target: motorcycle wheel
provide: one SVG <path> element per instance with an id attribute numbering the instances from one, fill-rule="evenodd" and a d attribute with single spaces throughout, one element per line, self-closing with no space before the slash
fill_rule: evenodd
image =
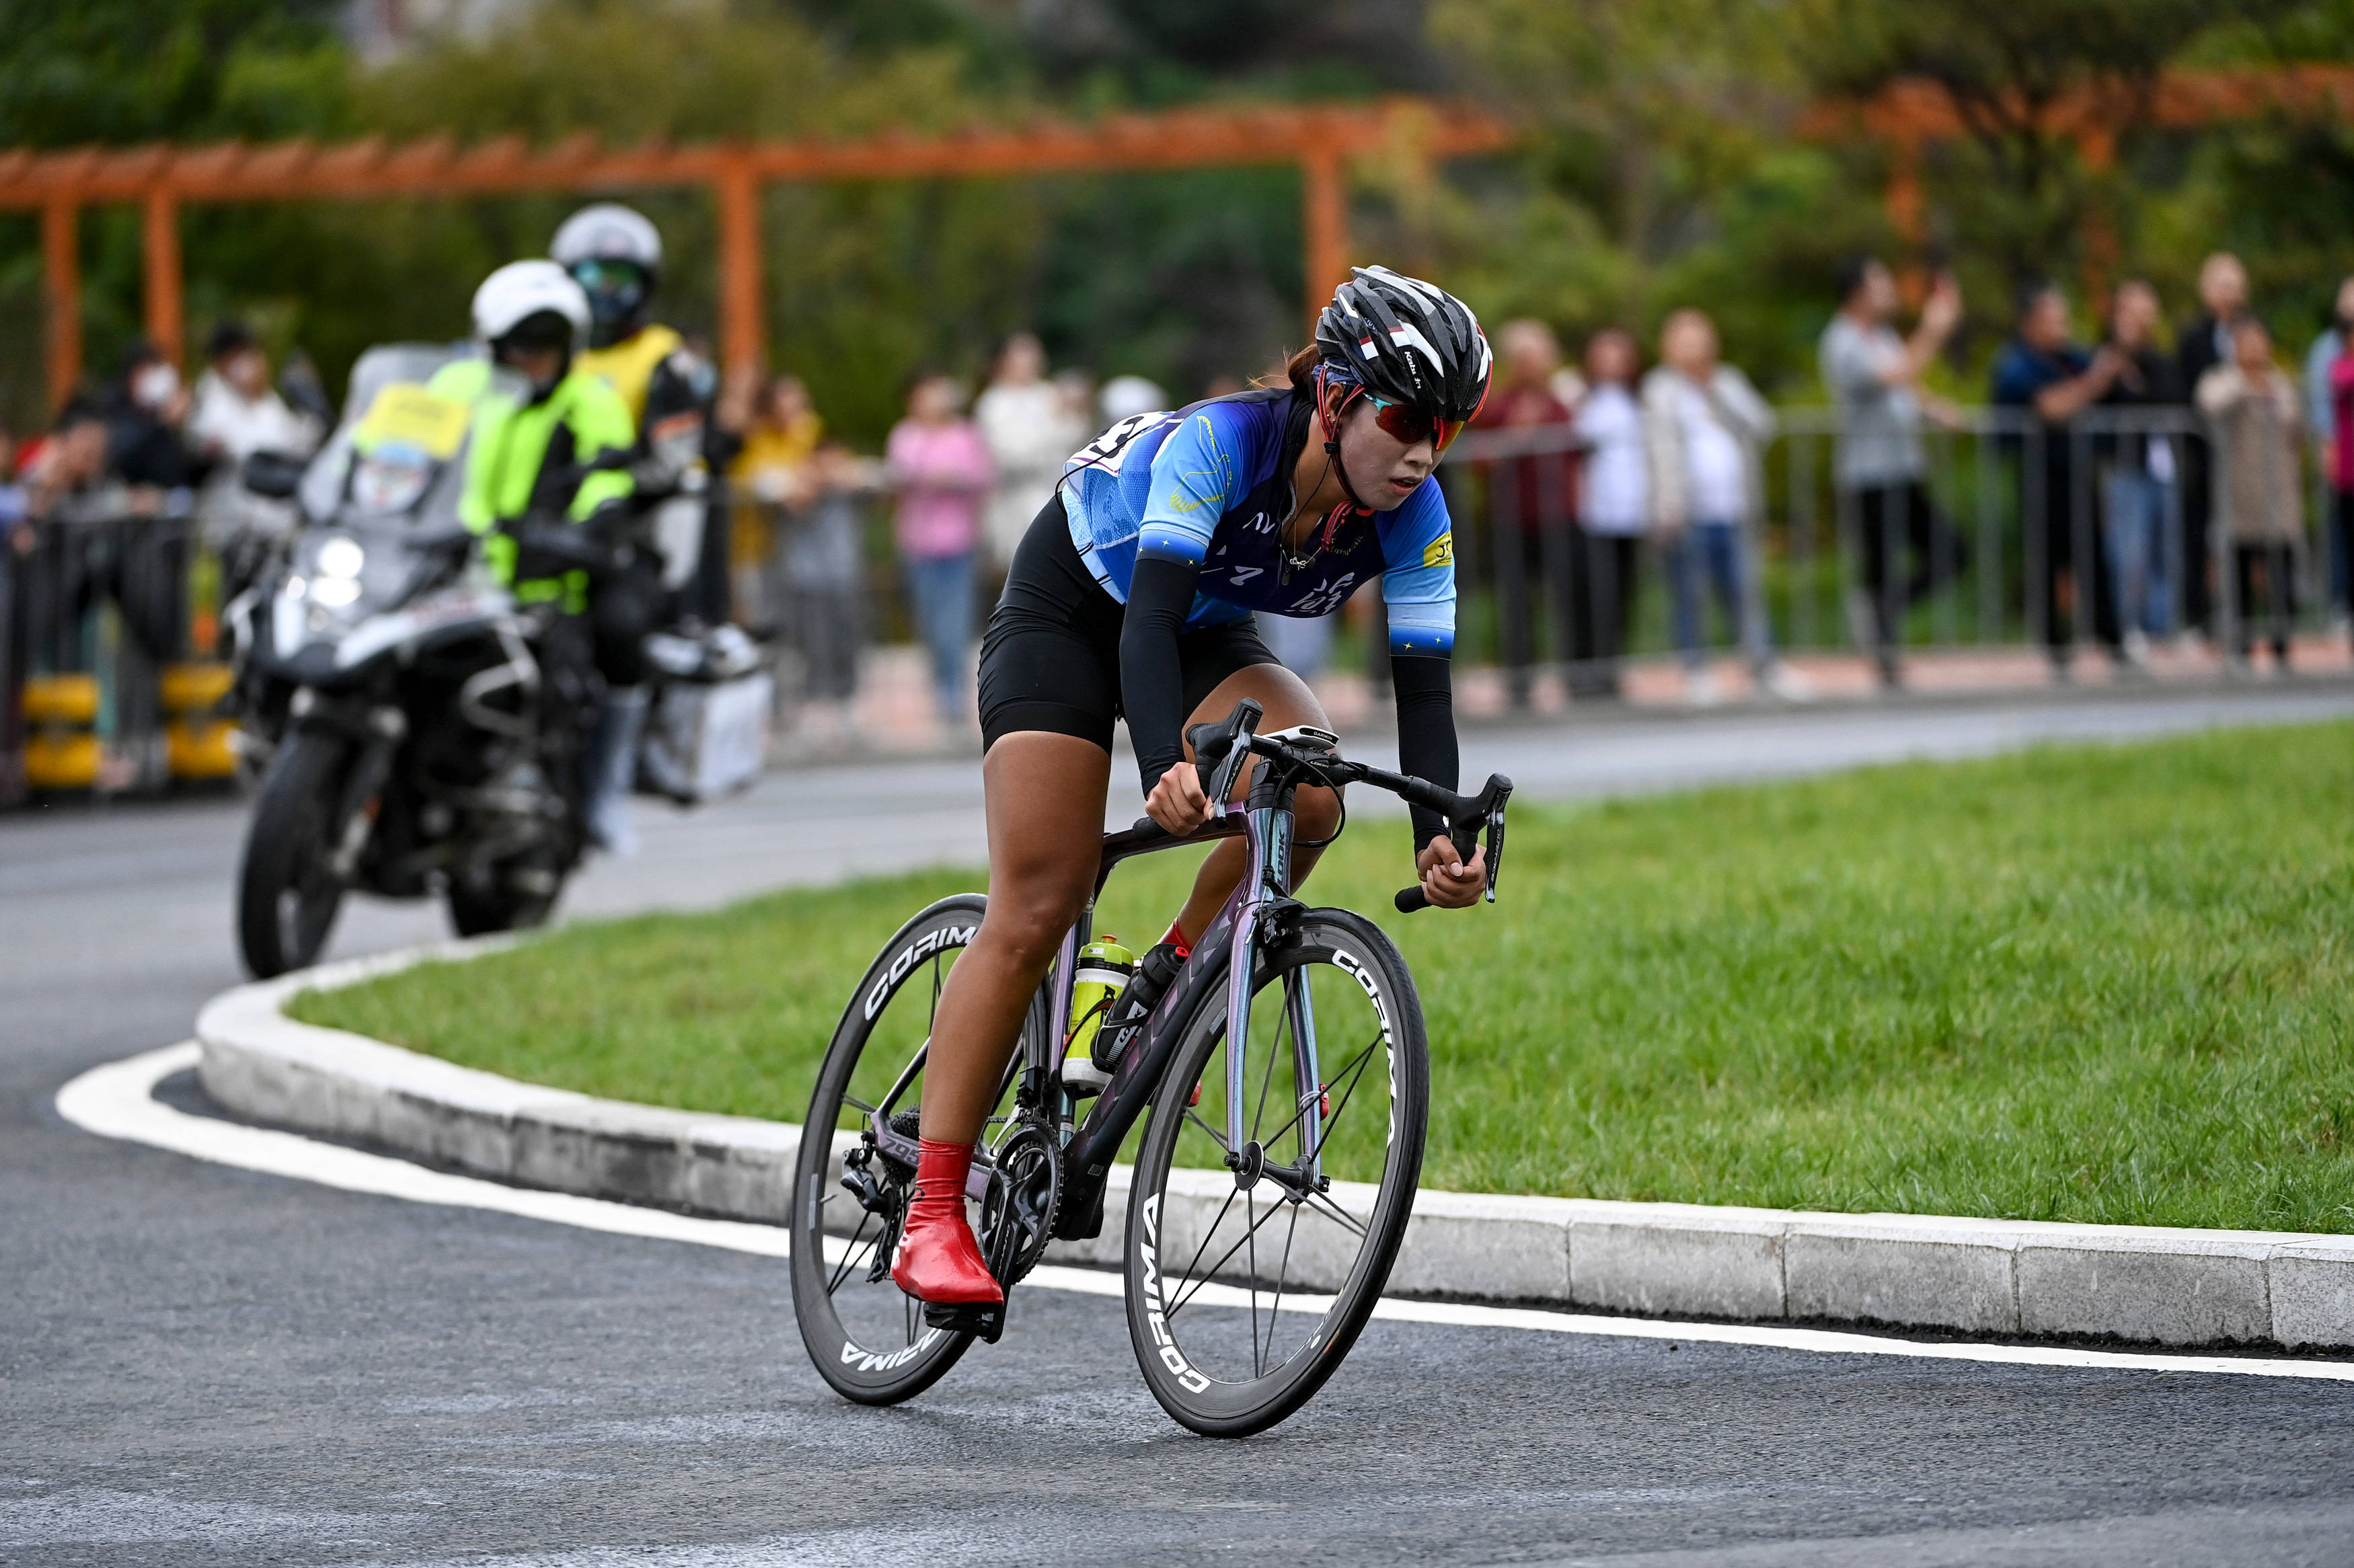
<path id="1" fill-rule="evenodd" d="M 542 927 L 551 916 L 560 888 L 560 876 L 557 892 L 529 893 L 494 881 L 487 885 L 472 885 L 453 876 L 447 888 L 447 901 L 452 929 L 461 938 Z"/>
<path id="2" fill-rule="evenodd" d="M 313 963 L 327 941 L 345 890 L 331 868 L 336 824 L 333 820 L 351 758 L 351 744 L 333 736 L 302 732 L 284 738 L 271 759 L 250 820 L 239 876 L 238 916 L 241 952 L 248 969 L 256 978 L 268 979 Z"/>

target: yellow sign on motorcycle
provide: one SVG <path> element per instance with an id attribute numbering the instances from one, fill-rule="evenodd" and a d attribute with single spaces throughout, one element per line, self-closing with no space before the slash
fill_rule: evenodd
<path id="1" fill-rule="evenodd" d="M 391 443 L 415 447 L 438 461 L 452 457 L 466 438 L 470 411 L 464 403 L 437 394 L 415 384 L 397 383 L 381 389 L 353 435 L 353 445 L 363 453 Z"/>

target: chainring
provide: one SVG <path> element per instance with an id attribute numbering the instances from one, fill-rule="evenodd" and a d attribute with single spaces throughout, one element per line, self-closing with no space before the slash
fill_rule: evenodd
<path id="1" fill-rule="evenodd" d="M 1050 1242 L 1062 1194 L 1062 1163 L 1060 1148 L 1053 1134 L 1034 1123 L 1018 1126 L 993 1151 L 993 1169 L 983 1202 L 978 1238 L 986 1262 L 1002 1288 L 1009 1289 L 1037 1265 Z"/>

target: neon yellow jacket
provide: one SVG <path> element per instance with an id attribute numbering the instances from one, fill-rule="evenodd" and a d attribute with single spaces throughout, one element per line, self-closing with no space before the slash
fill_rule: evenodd
<path id="1" fill-rule="evenodd" d="M 558 577 L 514 582 L 517 541 L 494 528 L 535 510 L 581 522 L 606 503 L 630 495 L 634 484 L 628 471 L 598 471 L 576 478 L 570 471 L 609 450 L 627 451 L 634 443 L 635 427 L 626 404 L 606 381 L 575 368 L 544 398 L 526 404 L 498 391 L 482 396 L 474 415 L 465 487 L 460 504 L 460 520 L 483 539 L 483 554 L 500 582 L 511 584 L 518 600 L 534 603 L 559 599 L 576 614 L 587 607 L 587 573 L 574 569 Z"/>

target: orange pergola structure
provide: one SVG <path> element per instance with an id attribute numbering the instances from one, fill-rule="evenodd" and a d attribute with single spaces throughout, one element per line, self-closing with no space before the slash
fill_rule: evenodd
<path id="1" fill-rule="evenodd" d="M 1502 120 L 1474 107 L 1400 97 L 1370 104 L 1195 110 L 1110 117 L 1089 124 L 1046 122 L 929 136 L 888 133 L 866 140 L 747 143 L 606 150 L 588 135 L 541 148 L 512 137 L 463 148 L 446 136 L 392 145 L 379 138 L 325 147 L 305 143 L 0 153 L 0 207 L 41 212 L 48 326 L 47 380 L 53 403 L 69 396 L 81 375 L 78 231 L 81 208 L 97 204 L 137 204 L 143 213 L 145 331 L 175 361 L 184 348 L 178 213 L 186 204 L 453 196 L 545 191 L 616 192 L 651 187 L 707 185 L 716 195 L 720 238 L 719 337 L 722 358 L 732 366 L 758 362 L 764 339 L 758 195 L 766 182 L 875 181 L 1295 164 L 1301 171 L 1308 307 L 1317 309 L 1347 270 L 1346 161 L 1374 156 L 1424 163 L 1503 149 L 1516 138 Z"/>
<path id="2" fill-rule="evenodd" d="M 2276 112 L 2298 118 L 2354 116 L 2354 66 L 2302 65 L 2293 67 L 2168 70 L 2145 89 L 2115 84 L 2089 85 L 2045 104 L 2036 121 L 2045 132 L 2073 142 L 2084 163 L 2097 170 L 2113 165 L 2117 134 L 2133 126 L 2180 131 Z M 1923 238 L 1922 151 L 1928 143 L 1967 137 L 1986 129 L 1936 81 L 1914 78 L 1893 83 L 1870 100 L 1827 102 L 1814 106 L 1799 120 L 1800 133 L 1821 141 L 1864 134 L 1888 144 L 1893 155 L 1883 203 L 1893 228 L 1909 246 Z M 2114 238 L 2095 232 L 2090 261 L 2096 293 L 2114 258 Z"/>

